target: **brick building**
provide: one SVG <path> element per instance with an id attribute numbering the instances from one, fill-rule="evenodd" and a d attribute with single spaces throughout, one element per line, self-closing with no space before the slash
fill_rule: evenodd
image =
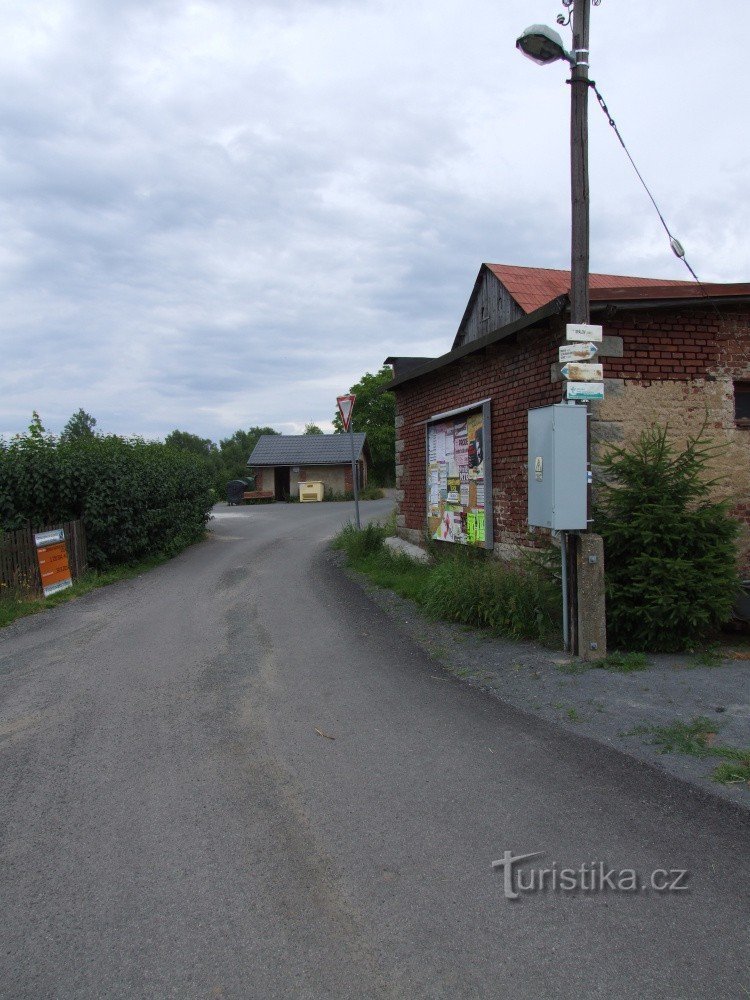
<path id="1" fill-rule="evenodd" d="M 563 401 L 557 349 L 565 341 L 570 279 L 568 271 L 483 264 L 450 351 L 438 358 L 388 358 L 395 371 L 391 387 L 396 395 L 398 525 L 401 536 L 420 543 L 427 532 L 438 539 L 435 526 L 449 534 L 455 526 L 435 518 L 434 500 L 441 498 L 440 514 L 445 510 L 446 487 L 439 479 L 430 428 L 445 427 L 447 433 L 465 434 L 463 418 L 485 413 L 485 456 L 487 490 L 470 493 L 472 480 L 447 485 L 447 496 L 485 505 L 486 544 L 502 557 L 510 557 L 545 534 L 529 535 L 527 524 L 527 410 Z M 695 283 L 591 274 L 591 322 L 603 325 L 604 338 L 599 351 L 605 374 L 605 400 L 591 404 L 592 461 L 609 443 L 628 444 L 650 423 L 667 424 L 672 438 L 678 443 L 705 426 L 705 433 L 724 446 L 714 472 L 725 477 L 717 492 L 730 498 L 733 513 L 744 525 L 741 540 L 741 573 L 750 577 L 750 284 L 709 284 L 699 288 Z M 456 515 L 455 532 L 476 532 L 476 521 L 469 526 Z M 456 456 L 465 446 L 463 438 L 455 437 Z M 438 432 L 438 448 L 446 447 Z"/>
<path id="2" fill-rule="evenodd" d="M 277 501 L 297 494 L 299 483 L 321 481 L 326 491 L 335 494 L 351 493 L 353 489 L 352 475 L 351 443 L 349 434 L 261 435 L 247 463 L 249 469 L 255 474 L 255 491 L 272 493 Z M 354 432 L 353 437 L 359 488 L 366 486 L 371 459 L 365 432 Z"/>

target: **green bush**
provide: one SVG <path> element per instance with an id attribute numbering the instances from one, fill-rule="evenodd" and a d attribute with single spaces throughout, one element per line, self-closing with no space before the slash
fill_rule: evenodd
<path id="1" fill-rule="evenodd" d="M 739 525 L 728 515 L 728 504 L 710 498 L 715 481 L 706 479 L 706 467 L 716 450 L 700 434 L 678 452 L 667 440 L 667 428 L 652 427 L 643 433 L 631 449 L 614 448 L 603 462 L 606 481 L 601 488 L 595 513 L 595 528 L 604 538 L 609 643 L 620 648 L 645 651 L 679 651 L 703 640 L 729 618 L 738 585 L 735 543 Z"/>
<path id="2" fill-rule="evenodd" d="M 202 457 L 178 451 L 161 444 L 110 436 L 90 436 L 60 444 L 44 432 L 36 415 L 27 435 L 18 436 L 0 450 L 0 526 L 9 531 L 29 525 L 34 527 L 79 518 L 85 522 L 89 562 L 93 569 L 101 569 L 162 554 L 171 555 L 202 537 L 213 501 L 210 469 Z"/>

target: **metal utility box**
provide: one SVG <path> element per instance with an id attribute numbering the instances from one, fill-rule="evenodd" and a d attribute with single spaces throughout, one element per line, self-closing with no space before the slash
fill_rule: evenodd
<path id="1" fill-rule="evenodd" d="M 556 530 L 585 530 L 587 526 L 587 408 L 582 405 L 558 404 L 528 411 L 528 524 Z"/>
<path id="2" fill-rule="evenodd" d="M 299 487 L 300 502 L 319 502 L 323 500 L 324 496 L 324 486 L 323 482 L 316 481 L 300 482 Z"/>

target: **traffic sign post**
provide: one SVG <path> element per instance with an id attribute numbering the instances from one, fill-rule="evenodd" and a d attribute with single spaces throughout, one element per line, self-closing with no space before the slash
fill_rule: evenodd
<path id="1" fill-rule="evenodd" d="M 352 481 L 355 505 L 355 518 L 357 531 L 361 529 L 359 506 L 357 466 L 353 436 L 353 426 L 351 420 L 356 397 L 354 394 L 348 394 L 343 396 L 337 397 L 337 404 L 344 429 L 349 433 L 351 453 L 352 475 Z"/>
<path id="2" fill-rule="evenodd" d="M 591 360 L 597 356 L 598 350 L 597 346 L 593 343 L 589 342 L 583 343 L 575 343 L 563 345 L 559 347 L 559 360 L 561 363 L 572 362 L 586 362 Z"/>

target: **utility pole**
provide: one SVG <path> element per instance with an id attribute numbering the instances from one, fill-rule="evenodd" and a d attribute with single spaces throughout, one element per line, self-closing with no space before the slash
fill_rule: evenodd
<path id="1" fill-rule="evenodd" d="M 576 60 L 571 72 L 571 188 L 572 210 L 571 255 L 571 322 L 588 324 L 590 320 L 589 293 L 589 187 L 588 164 L 588 117 L 590 0 L 575 0 L 572 14 L 573 54 Z"/>
<path id="2" fill-rule="evenodd" d="M 589 63 L 589 29 L 591 0 L 573 0 L 572 25 L 574 59 L 570 78 L 571 96 L 571 323 L 590 324 L 589 278 L 589 229 L 588 119 Z M 570 648 L 584 659 L 593 660 L 606 657 L 606 636 L 603 541 L 600 537 L 588 531 L 568 537 L 574 544 L 566 546 L 571 587 L 569 589 Z M 587 519 L 591 520 L 591 463 L 590 404 L 586 403 L 587 413 L 588 507 Z"/>
<path id="3" fill-rule="evenodd" d="M 571 166 L 571 262 L 570 323 L 565 336 L 575 341 L 602 340 L 602 328 L 590 326 L 589 281 L 588 92 L 589 88 L 589 29 L 591 0 L 562 0 L 563 6 L 572 10 L 572 17 L 557 16 L 558 25 L 572 24 L 573 51 L 567 51 L 559 34 L 546 25 L 533 24 L 516 41 L 516 47 L 539 66 L 565 59 L 571 66 L 571 78 L 567 81 L 571 88 L 570 156 Z M 606 657 L 606 633 L 603 540 L 588 529 L 592 518 L 591 490 L 592 482 L 592 461 L 590 408 L 586 401 L 586 417 L 587 507 L 585 519 L 582 510 L 572 523 L 586 525 L 585 530 L 561 531 L 563 575 L 565 649 L 588 661 Z M 582 405 L 576 399 L 601 399 L 604 386 L 600 385 L 587 394 L 580 391 L 570 392 L 576 386 L 569 382 L 565 391 L 570 406 Z M 596 344 L 588 343 L 589 357 L 596 354 Z M 593 0 L 595 6 L 602 0 Z"/>

